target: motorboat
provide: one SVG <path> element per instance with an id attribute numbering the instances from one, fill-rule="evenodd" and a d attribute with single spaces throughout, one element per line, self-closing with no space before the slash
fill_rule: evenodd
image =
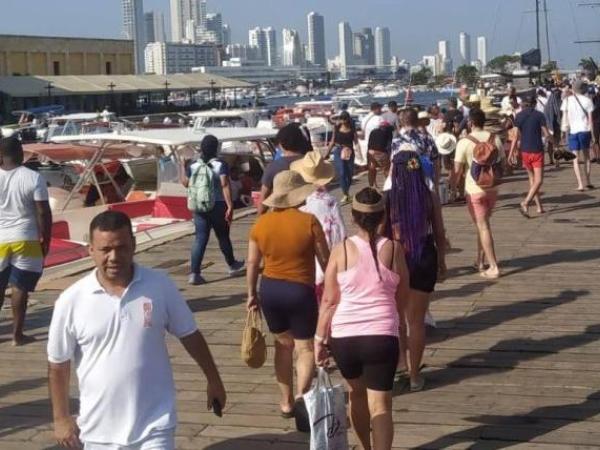
<path id="1" fill-rule="evenodd" d="M 51 207 L 53 211 L 53 227 L 51 249 L 45 263 L 47 267 L 57 266 L 81 259 L 87 255 L 88 230 L 91 219 L 99 213 L 108 210 L 122 211 L 131 218 L 137 243 L 141 244 L 192 230 L 191 213 L 187 208 L 187 190 L 179 183 L 179 173 L 181 162 L 196 158 L 200 143 L 209 134 L 216 136 L 223 145 L 220 154 L 233 170 L 244 173 L 254 187 L 258 186 L 263 172 L 274 156 L 273 139 L 277 130 L 250 128 L 204 128 L 199 126 L 194 128 L 125 130 L 108 133 L 53 136 L 51 143 L 36 147 L 26 146 L 25 150 L 28 160 L 35 158 L 42 163 L 52 163 L 61 166 L 76 166 L 77 181 L 71 178 L 62 186 L 54 185 L 49 188 Z M 143 188 L 125 177 L 121 168 L 133 161 L 145 161 L 153 166 L 156 173 L 156 185 Z M 95 202 L 90 204 L 90 191 Z"/>
<path id="2" fill-rule="evenodd" d="M 5 138 L 15 135 L 19 136 L 23 143 L 34 142 L 43 138 L 46 132 L 46 125 L 49 118 L 64 112 L 64 106 L 60 105 L 49 105 L 46 106 L 31 108 L 24 110 L 18 110 L 12 111 L 12 115 L 19 118 L 18 123 L 4 126 L 0 128 L 1 136 Z"/>
<path id="3" fill-rule="evenodd" d="M 213 110 L 190 113 L 189 115 L 195 126 L 202 127 L 232 127 L 237 128 L 256 127 L 262 115 L 262 111 L 258 109 L 235 109 L 219 110 L 213 109 Z"/>
<path id="4" fill-rule="evenodd" d="M 117 121 L 114 113 L 104 112 L 106 113 L 77 113 L 57 116 L 50 118 L 46 132 L 42 139 L 46 141 L 50 141 L 55 137 L 59 136 L 85 134 L 98 133 L 104 133 L 113 129 L 117 124 L 124 127 L 125 125 Z"/>

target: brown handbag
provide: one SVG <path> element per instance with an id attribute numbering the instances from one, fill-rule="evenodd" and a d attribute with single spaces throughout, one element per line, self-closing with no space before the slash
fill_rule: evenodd
<path id="1" fill-rule="evenodd" d="M 267 352 L 265 335 L 263 332 L 262 318 L 260 312 L 257 310 L 253 310 L 248 312 L 246 323 L 242 334 L 241 351 L 242 360 L 251 368 L 259 368 L 263 366 L 266 360 Z"/>

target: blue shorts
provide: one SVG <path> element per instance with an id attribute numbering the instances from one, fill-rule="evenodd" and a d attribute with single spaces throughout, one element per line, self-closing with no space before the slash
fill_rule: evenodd
<path id="1" fill-rule="evenodd" d="M 569 149 L 574 152 L 577 151 L 586 150 L 590 148 L 591 144 L 592 136 L 592 132 L 579 132 L 581 133 L 569 134 L 568 139 Z"/>
<path id="2" fill-rule="evenodd" d="M 0 291 L 4 291 L 9 284 L 25 292 L 33 292 L 43 272 L 43 257 L 41 247 L 39 241 L 18 241 L 9 243 L 0 243 Z"/>

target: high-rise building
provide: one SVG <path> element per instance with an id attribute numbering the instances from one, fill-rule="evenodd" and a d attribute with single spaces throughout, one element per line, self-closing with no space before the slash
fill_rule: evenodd
<path id="1" fill-rule="evenodd" d="M 385 27 L 377 27 L 375 30 L 375 64 L 379 67 L 383 67 L 389 65 L 391 60 L 391 41 L 390 32 L 389 28 Z"/>
<path id="2" fill-rule="evenodd" d="M 432 75 L 435 76 L 441 75 L 442 65 L 442 59 L 440 53 L 435 55 L 431 55 L 423 57 L 422 65 L 427 68 L 431 69 Z"/>
<path id="3" fill-rule="evenodd" d="M 293 29 L 283 29 L 282 34 L 283 41 L 282 64 L 284 66 L 298 66 L 302 65 L 302 47 L 299 35 L 297 31 Z"/>
<path id="4" fill-rule="evenodd" d="M 459 36 L 460 53 L 461 59 L 461 65 L 469 65 L 471 62 L 471 40 L 470 35 L 462 31 Z"/>
<path id="5" fill-rule="evenodd" d="M 364 37 L 365 41 L 365 46 L 364 50 L 365 56 L 364 55 L 366 65 L 375 65 L 375 41 L 372 29 L 370 28 L 364 28 L 360 31 Z"/>
<path id="6" fill-rule="evenodd" d="M 277 44 L 276 33 L 274 29 L 270 27 L 263 29 L 256 27 L 256 28 L 249 30 L 249 45 L 253 47 L 257 47 L 261 59 L 269 66 L 273 66 L 277 65 Z"/>
<path id="7" fill-rule="evenodd" d="M 223 46 L 225 47 L 231 44 L 231 29 L 229 25 L 227 24 L 223 24 L 222 30 L 223 38 Z"/>
<path id="8" fill-rule="evenodd" d="M 182 42 L 186 37 L 186 29 L 188 26 L 189 21 L 194 21 L 196 26 L 202 26 L 205 24 L 206 16 L 206 0 L 170 0 L 171 28 L 171 38 L 173 42 Z M 187 36 L 188 40 L 191 36 Z"/>
<path id="9" fill-rule="evenodd" d="M 172 73 L 190 73 L 194 67 L 207 66 L 218 66 L 221 64 L 219 48 L 213 44 L 193 44 L 156 42 L 148 44 L 145 51 L 145 56 L 146 72 L 164 75 Z"/>
<path id="10" fill-rule="evenodd" d="M 354 63 L 358 65 L 365 65 L 366 63 L 365 59 L 366 45 L 366 40 L 364 35 L 360 32 L 355 32 L 357 33 L 353 33 L 353 55 Z"/>
<path id="11" fill-rule="evenodd" d="M 123 24 L 123 28 L 124 34 L 127 39 L 133 40 L 134 44 L 135 66 L 136 73 L 143 73 L 145 69 L 145 59 L 146 33 L 143 6 L 143 0 L 122 0 Z"/>
<path id="12" fill-rule="evenodd" d="M 447 75 L 453 73 L 453 64 L 452 60 L 450 42 L 446 40 L 443 40 L 438 42 L 438 53 L 440 56 L 442 73 Z"/>
<path id="13" fill-rule="evenodd" d="M 480 35 L 477 39 L 477 55 L 478 60 L 481 62 L 483 68 L 487 65 L 488 60 L 487 59 L 487 41 L 486 37 Z"/>
<path id="14" fill-rule="evenodd" d="M 353 64 L 353 34 L 349 22 L 340 22 L 338 26 L 339 48 L 339 53 L 341 73 L 342 78 L 347 78 L 348 73 L 347 68 L 348 66 Z"/>
<path id="15" fill-rule="evenodd" d="M 216 45 L 223 45 L 223 30 L 222 15 L 219 13 L 209 13 L 205 15 L 204 25 L 197 26 L 196 31 L 196 42 L 201 43 L 212 43 Z"/>
<path id="16" fill-rule="evenodd" d="M 307 60 L 314 65 L 325 67 L 327 63 L 326 59 L 325 42 L 325 36 L 324 17 L 316 12 L 310 12 L 307 17 L 308 23 L 308 49 Z"/>
<path id="17" fill-rule="evenodd" d="M 152 11 L 144 13 L 145 31 L 146 43 L 157 42 L 165 42 L 166 38 L 164 15 L 163 13 L 155 11 Z"/>
<path id="18" fill-rule="evenodd" d="M 145 37 L 145 41 L 148 43 L 156 41 L 155 36 L 155 31 L 154 26 L 155 16 L 153 11 L 145 12 L 144 15 Z"/>

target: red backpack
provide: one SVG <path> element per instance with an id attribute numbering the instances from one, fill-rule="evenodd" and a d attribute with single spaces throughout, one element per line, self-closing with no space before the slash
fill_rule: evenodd
<path id="1" fill-rule="evenodd" d="M 503 169 L 502 162 L 500 158 L 500 154 L 495 142 L 495 135 L 491 132 L 488 141 L 480 141 L 471 135 L 466 137 L 476 145 L 473 151 L 473 162 L 471 168 L 471 174 L 477 185 L 483 189 L 489 189 L 499 185 L 503 174 Z"/>

